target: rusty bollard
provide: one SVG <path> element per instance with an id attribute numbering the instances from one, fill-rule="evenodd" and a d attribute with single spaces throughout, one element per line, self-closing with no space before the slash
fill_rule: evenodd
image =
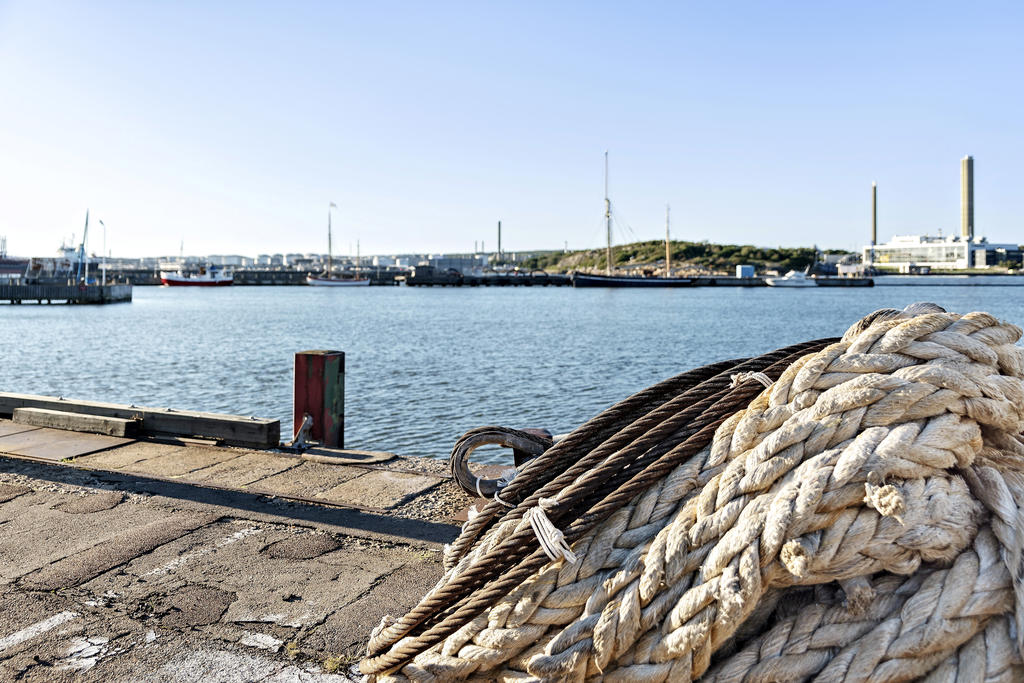
<path id="1" fill-rule="evenodd" d="M 344 449 L 344 388 L 345 352 L 326 350 L 311 350 L 296 353 L 295 358 L 293 431 L 297 435 L 306 414 L 310 415 L 313 421 L 310 437 L 325 446 Z"/>

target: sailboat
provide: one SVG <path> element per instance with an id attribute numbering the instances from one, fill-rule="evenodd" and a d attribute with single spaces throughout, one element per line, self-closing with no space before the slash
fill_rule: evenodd
<path id="1" fill-rule="evenodd" d="M 570 274 L 571 281 L 573 287 L 628 287 L 632 288 L 641 287 L 685 287 L 693 285 L 694 278 L 670 277 L 670 255 L 668 217 L 668 207 L 666 211 L 666 277 L 614 275 L 612 267 L 612 230 L 611 203 L 608 194 L 608 154 L 606 150 L 605 155 L 605 215 L 607 242 L 606 247 L 606 271 L 604 275 L 599 274 L 583 273 L 577 271 Z"/>
<path id="2" fill-rule="evenodd" d="M 307 284 L 313 286 L 368 286 L 371 281 L 367 278 L 352 277 L 346 278 L 337 278 L 333 276 L 332 234 L 331 229 L 331 208 L 337 208 L 335 204 L 330 202 L 328 212 L 328 265 L 326 274 L 322 276 L 316 276 L 311 274 L 307 275 Z"/>

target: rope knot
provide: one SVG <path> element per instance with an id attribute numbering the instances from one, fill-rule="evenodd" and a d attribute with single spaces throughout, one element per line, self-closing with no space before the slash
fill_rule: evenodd
<path id="1" fill-rule="evenodd" d="M 571 563 L 575 563 L 578 559 L 564 539 L 564 534 L 551 522 L 542 506 L 546 499 L 541 499 L 539 505 L 527 511 L 526 516 L 543 550 L 550 560 L 555 561 L 563 558 Z"/>

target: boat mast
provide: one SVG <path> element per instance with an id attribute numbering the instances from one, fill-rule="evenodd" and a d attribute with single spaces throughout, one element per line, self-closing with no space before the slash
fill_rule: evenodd
<path id="1" fill-rule="evenodd" d="M 89 216 L 89 210 L 87 209 L 85 220 L 85 226 L 83 235 L 83 239 L 78 250 L 78 260 L 76 278 L 82 281 L 82 276 L 83 262 L 84 260 L 84 281 L 88 282 L 88 263 L 86 255 L 86 245 L 88 232 Z"/>
<path id="2" fill-rule="evenodd" d="M 327 277 L 328 279 L 332 277 L 333 270 L 332 247 L 331 215 L 331 208 L 336 208 L 336 204 L 330 201 L 328 212 L 328 264 Z"/>
<path id="3" fill-rule="evenodd" d="M 610 276 L 612 273 L 612 231 L 610 205 L 610 200 L 608 196 L 608 152 L 606 149 L 605 156 L 605 213 L 607 238 L 606 253 L 606 274 Z"/>
<path id="4" fill-rule="evenodd" d="M 106 273 L 107 269 L 106 264 L 106 228 L 104 223 L 102 220 L 98 220 L 99 224 L 103 227 L 103 251 L 101 256 L 102 264 L 102 286 L 106 286 Z"/>
<path id="5" fill-rule="evenodd" d="M 666 206 L 666 235 L 665 244 L 666 256 L 665 277 L 671 277 L 671 264 L 670 241 L 669 229 L 670 207 L 667 203 Z"/>

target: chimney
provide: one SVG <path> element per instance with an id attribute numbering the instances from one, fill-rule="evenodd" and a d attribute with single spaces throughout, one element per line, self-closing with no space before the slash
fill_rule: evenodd
<path id="1" fill-rule="evenodd" d="M 876 182 L 872 182 L 872 222 L 871 245 L 874 246 L 877 244 L 877 187 Z"/>
<path id="2" fill-rule="evenodd" d="M 974 238 L 974 208 L 973 185 L 973 157 L 965 156 L 961 161 L 961 236 L 965 241 L 972 242 Z"/>

